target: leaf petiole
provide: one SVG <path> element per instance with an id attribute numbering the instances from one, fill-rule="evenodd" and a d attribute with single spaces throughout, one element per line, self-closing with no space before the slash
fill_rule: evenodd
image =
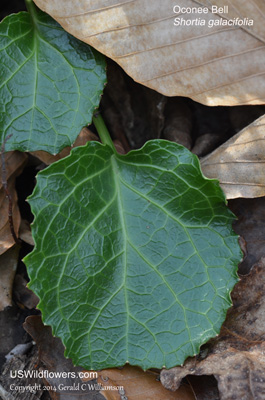
<path id="1" fill-rule="evenodd" d="M 101 115 L 97 112 L 95 114 L 94 112 L 93 118 L 92 120 L 97 130 L 99 136 L 101 140 L 102 144 L 109 145 L 107 146 L 111 147 L 114 152 L 117 153 L 117 152 L 114 145 L 107 128 Z"/>
<path id="2" fill-rule="evenodd" d="M 35 26 L 36 26 L 37 14 L 37 8 L 32 0 L 25 0 L 25 2 L 27 10 L 29 13 L 31 17 L 32 21 L 34 25 Z"/>

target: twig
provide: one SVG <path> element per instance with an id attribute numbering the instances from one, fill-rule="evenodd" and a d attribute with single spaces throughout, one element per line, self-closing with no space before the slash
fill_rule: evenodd
<path id="1" fill-rule="evenodd" d="M 6 198 L 8 199 L 9 203 L 8 215 L 10 230 L 15 243 L 20 244 L 21 242 L 18 238 L 16 234 L 14 228 L 13 219 L 13 215 L 12 208 L 13 210 L 12 198 L 9 192 L 7 182 L 7 178 L 5 160 L 5 154 L 4 156 L 5 150 L 5 145 L 7 141 L 12 135 L 13 134 L 9 134 L 4 140 L 2 144 L 1 151 L 2 171 L 2 184 L 6 194 Z"/>
<path id="2" fill-rule="evenodd" d="M 190 381 L 187 376 L 185 377 L 189 385 L 194 396 L 194 399 L 197 400 L 198 399 L 192 385 Z"/>

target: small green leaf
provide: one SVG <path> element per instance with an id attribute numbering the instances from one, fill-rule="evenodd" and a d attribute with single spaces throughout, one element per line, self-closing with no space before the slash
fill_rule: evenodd
<path id="1" fill-rule="evenodd" d="M 12 139 L 7 141 L 6 150 L 18 149 L 22 151 L 44 150 L 51 153 L 57 153 L 63 148 L 73 143 L 84 125 L 91 122 L 94 109 L 98 105 L 106 78 L 104 57 L 88 46 L 74 38 L 63 30 L 58 24 L 47 15 L 40 11 L 36 11 L 32 16 L 28 13 L 24 12 L 9 16 L 0 23 L 0 60 L 1 64 L 0 81 L 0 95 L 1 99 L 0 112 L 0 122 L 1 142 L 7 135 L 12 134 Z"/>
<path id="2" fill-rule="evenodd" d="M 98 369 L 123 365 L 128 361 L 145 369 L 152 367 L 171 367 L 182 363 L 187 357 L 198 353 L 200 346 L 218 333 L 227 311 L 231 304 L 230 292 L 237 280 L 236 269 L 241 257 L 238 239 L 231 227 L 234 217 L 225 204 L 225 199 L 217 181 L 206 179 L 201 173 L 198 159 L 182 146 L 166 141 L 149 141 L 142 149 L 133 151 L 126 155 L 118 155 L 108 146 L 93 142 L 84 147 L 74 149 L 70 156 L 50 166 L 38 175 L 37 185 L 29 201 L 36 219 L 33 224 L 33 236 L 37 246 L 25 260 L 30 276 L 30 286 L 40 298 L 39 304 L 45 323 L 52 326 L 54 334 L 61 337 L 66 347 L 66 355 L 72 358 L 75 363 L 89 369 Z"/>

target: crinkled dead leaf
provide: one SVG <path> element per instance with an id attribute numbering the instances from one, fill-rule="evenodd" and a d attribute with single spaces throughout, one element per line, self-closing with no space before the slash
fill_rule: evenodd
<path id="1" fill-rule="evenodd" d="M 251 198 L 265 196 L 265 116 L 262 116 L 237 134 L 210 154 L 201 160 L 201 167 L 204 174 L 209 178 L 217 178 L 220 182 L 222 188 L 226 195 L 227 199 L 231 199 L 240 197 Z"/>
<path id="2" fill-rule="evenodd" d="M 23 219 L 22 218 L 19 230 L 19 238 L 25 242 L 33 246 L 34 246 L 34 241 L 32 237 L 31 231 L 30 224 L 27 220 Z"/>
<path id="3" fill-rule="evenodd" d="M 38 297 L 27 287 L 27 280 L 19 273 L 17 273 L 14 280 L 13 291 L 13 295 L 15 302 L 19 307 L 23 309 L 26 308 L 31 310 L 36 308 L 39 301 Z"/>
<path id="4" fill-rule="evenodd" d="M 183 367 L 176 367 L 169 370 L 163 370 L 161 373 L 161 380 L 164 386 L 175 391 L 179 386 L 182 379 L 188 375 L 214 375 L 218 382 L 218 386 L 221 400 L 240 399 L 248 399 L 263 400 L 265 397 L 265 331 L 264 327 L 265 309 L 265 294 L 264 290 L 265 282 L 265 257 L 258 264 L 254 266 L 250 274 L 241 278 L 241 280 L 236 286 L 232 294 L 234 306 L 229 311 L 225 322 L 218 338 L 214 339 L 201 353 L 198 358 L 189 358 Z M 205 350 L 207 355 L 203 355 Z"/>
<path id="5" fill-rule="evenodd" d="M 49 165 L 56 161 L 57 161 L 69 155 L 72 148 L 74 147 L 81 146 L 85 145 L 88 141 L 94 140 L 98 140 L 98 137 L 86 127 L 84 127 L 81 131 L 79 135 L 73 145 L 65 147 L 61 152 L 55 155 L 50 154 L 47 152 L 41 150 L 32 152 L 30 153 L 39 159 L 46 164 Z"/>
<path id="6" fill-rule="evenodd" d="M 11 311 L 15 308 L 11 308 L 6 311 L 9 315 L 9 321 L 13 320 L 14 327 L 8 330 L 5 325 L 1 325 L 1 335 L 3 335 L 2 326 L 7 333 L 2 341 L 5 347 L 6 362 L 4 364 L 1 370 L 0 385 L 1 400 L 34 400 L 47 399 L 47 392 L 42 385 L 42 379 L 36 375 L 36 367 L 38 364 L 38 358 L 36 346 L 32 346 L 32 342 L 22 344 L 22 342 L 25 338 L 25 331 L 21 328 L 21 333 L 18 338 L 14 332 L 19 332 L 20 324 L 25 317 L 25 315 L 21 315 L 18 322 L 17 315 L 18 313 L 17 308 L 11 315 Z M 7 349 L 7 335 L 14 336 L 13 341 L 14 343 L 12 348 Z M 16 375 L 14 371 L 24 371 L 26 372 L 21 378 L 21 373 Z M 19 346 L 17 340 L 21 340 Z M 6 356 L 6 354 L 9 349 L 11 350 Z M 34 385 L 38 390 L 33 389 Z M 21 392 L 24 388 L 25 392 Z"/>
<path id="7" fill-rule="evenodd" d="M 187 385 L 182 385 L 177 391 L 173 392 L 166 389 L 162 386 L 159 380 L 159 374 L 150 370 L 145 372 L 139 368 L 127 365 L 121 369 L 115 368 L 98 371 L 98 377 L 97 382 L 102 388 L 101 392 L 107 400 L 119 400 L 123 399 L 151 400 L 155 399 L 164 400 L 194 400 L 195 398 L 191 388 Z"/>
<path id="8" fill-rule="evenodd" d="M 244 238 L 247 244 L 247 255 L 239 266 L 239 273 L 244 274 L 244 275 L 250 272 L 252 265 L 258 262 L 263 257 L 265 257 L 265 212 L 264 214 L 265 206 L 265 196 L 260 198 L 250 199 L 237 199 L 229 201 L 229 209 L 235 214 L 237 218 L 233 225 L 234 231 L 239 235 Z"/>
<path id="9" fill-rule="evenodd" d="M 0 283 L 0 311 L 4 310 L 7 307 L 12 305 L 12 292 L 13 282 L 17 266 L 18 261 L 19 247 L 15 245 L 10 249 L 0 256 L 0 278 L 1 276 Z"/>
<path id="10" fill-rule="evenodd" d="M 38 364 L 41 370 L 43 369 L 48 370 L 48 374 L 46 373 L 43 378 L 44 384 L 49 386 L 50 390 L 49 391 L 52 400 L 86 400 L 89 398 L 91 391 L 89 385 L 85 385 L 81 388 L 82 381 L 78 373 L 82 371 L 82 368 L 74 366 L 71 360 L 64 357 L 64 347 L 60 339 L 53 337 L 52 332 L 50 327 L 43 324 L 40 316 L 28 316 L 23 326 L 24 328 L 33 339 L 38 347 Z"/>
<path id="11" fill-rule="evenodd" d="M 177 14 L 172 11 L 177 2 L 173 0 L 143 0 L 130 1 L 124 0 L 103 2 L 102 0 L 85 0 L 77 2 L 70 0 L 35 0 L 36 4 L 59 22 L 71 34 L 89 44 L 118 63 L 133 79 L 168 96 L 185 96 L 208 105 L 229 105 L 260 104 L 265 102 L 265 74 L 264 18 L 265 8 L 263 0 L 254 0 L 253 5 L 247 0 L 235 0 L 231 3 L 224 0 L 208 0 L 181 2 L 180 6 L 195 7 L 208 6 L 208 13 Z M 223 23 L 234 18 L 254 20 L 253 26 L 209 26 L 212 20 Z M 212 5 L 223 7 L 228 5 L 228 13 L 212 14 Z M 175 17 L 191 21 L 189 26 L 174 26 Z M 198 26 L 198 20 L 205 20 L 205 26 Z"/>
<path id="12" fill-rule="evenodd" d="M 21 173 L 25 164 L 27 160 L 27 155 L 16 151 L 5 153 L 5 160 L 6 176 L 7 180 L 8 190 L 12 198 L 12 209 L 14 229 L 17 236 L 19 228 L 21 219 L 19 209 L 17 205 L 17 195 L 15 187 L 15 180 L 17 176 Z M 10 247 L 14 245 L 14 240 L 11 233 L 9 222 L 9 202 L 6 196 L 2 181 L 2 165 L 0 165 L 0 255 L 7 251 Z"/>
<path id="13" fill-rule="evenodd" d="M 67 371 L 69 370 L 69 363 L 71 369 L 72 365 L 71 361 L 66 359 L 63 354 L 64 348 L 60 340 L 52 336 L 51 328 L 43 324 L 40 316 L 29 316 L 23 325 L 24 329 L 28 332 L 36 343 L 38 347 L 39 355 L 39 361 L 49 368 L 49 370 L 54 371 L 58 371 L 62 370 Z"/>

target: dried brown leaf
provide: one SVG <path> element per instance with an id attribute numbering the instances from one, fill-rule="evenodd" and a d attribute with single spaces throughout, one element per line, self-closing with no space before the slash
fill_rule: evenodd
<path id="1" fill-rule="evenodd" d="M 13 292 L 15 300 L 16 303 L 22 308 L 32 309 L 36 308 L 37 304 L 39 303 L 39 299 L 27 286 L 27 282 L 22 275 L 18 274 L 16 274 L 14 281 Z"/>
<path id="2" fill-rule="evenodd" d="M 159 381 L 159 374 L 155 372 L 149 371 L 144 372 L 144 371 L 137 367 L 127 365 L 120 369 L 117 368 L 102 370 L 98 372 L 98 383 L 103 389 L 101 392 L 107 400 L 119 400 L 126 398 L 129 400 L 151 400 L 155 399 L 164 400 L 196 400 L 191 389 L 188 385 L 182 385 L 176 392 L 172 392 L 164 388 Z M 118 390 L 110 390 L 111 386 Z"/>
<path id="3" fill-rule="evenodd" d="M 19 230 L 19 238 L 25 242 L 33 246 L 35 245 L 32 235 L 31 231 L 30 224 L 27 220 L 23 219 L 22 218 Z"/>
<path id="4" fill-rule="evenodd" d="M 5 153 L 5 160 L 6 176 L 7 180 L 8 190 L 12 198 L 12 209 L 14 229 L 17 237 L 21 219 L 19 209 L 17 203 L 17 194 L 15 188 L 15 180 L 18 175 L 22 172 L 23 168 L 26 163 L 27 159 L 27 155 L 25 153 L 21 153 L 16 151 Z M 8 214 L 9 212 L 9 202 L 6 195 L 2 182 L 2 164 L 0 167 L 0 255 L 9 249 L 15 243 L 11 233 Z"/>
<path id="5" fill-rule="evenodd" d="M 0 283 L 0 311 L 4 310 L 7 307 L 12 305 L 12 292 L 13 282 L 17 266 L 18 260 L 19 250 L 19 246 L 15 245 L 7 251 L 0 256 L 0 278 L 1 276 Z"/>
<path id="6" fill-rule="evenodd" d="M 265 115 L 255 121 L 237 134 L 210 154 L 201 160 L 201 167 L 204 174 L 209 178 L 217 178 L 220 182 L 222 188 L 226 195 L 227 199 L 231 199 L 240 197 L 251 198 L 265 196 Z"/>
<path id="7" fill-rule="evenodd" d="M 163 370 L 161 373 L 161 382 L 169 389 L 176 390 L 179 386 L 182 379 L 188 375 L 214 375 L 218 382 L 218 386 L 221 400 L 246 399 L 264 400 L 265 396 L 265 330 L 264 326 L 265 314 L 265 294 L 264 290 L 265 282 L 265 257 L 258 264 L 254 266 L 250 274 L 242 277 L 240 282 L 236 285 L 232 294 L 233 306 L 228 312 L 226 320 L 221 330 L 220 336 L 209 343 L 207 348 L 202 351 L 198 358 L 191 358 L 186 361 L 183 367 L 176 367 L 169 370 Z M 207 355 L 202 355 L 205 350 Z"/>
<path id="8" fill-rule="evenodd" d="M 177 2 L 173 0 L 122 0 L 103 1 L 99 0 L 83 0 L 76 2 L 69 0 L 35 0 L 36 4 L 54 18 L 71 34 L 89 44 L 118 63 L 134 80 L 168 96 L 185 96 L 208 105 L 225 105 L 260 104 L 265 102 L 265 82 L 264 78 L 265 68 L 265 27 L 264 20 L 265 8 L 263 0 L 235 0 L 231 3 L 224 0 L 209 0 L 178 2 L 181 6 L 196 7 L 205 6 L 209 9 L 208 13 L 177 14 L 172 11 Z M 209 20 L 224 20 L 238 18 L 254 19 L 254 26 L 208 26 Z M 191 26 L 174 26 L 174 20 L 177 16 L 194 21 Z M 212 5 L 226 6 L 229 8 L 228 13 L 212 14 Z M 196 19 L 206 20 L 205 26 L 193 25 Z"/>
<path id="9" fill-rule="evenodd" d="M 31 346 L 31 350 L 25 354 L 16 355 L 5 362 L 1 371 L 0 382 L 3 386 L 0 395 L 2 400 L 47 400 L 47 394 L 42 385 L 41 378 L 34 376 L 37 362 L 37 350 L 34 345 L 32 348 L 32 343 L 26 343 L 28 344 L 23 346 Z M 23 374 L 23 378 L 19 373 L 15 376 L 15 371 L 27 371 L 27 373 Z M 18 324 L 16 317 L 11 316 L 16 320 L 16 324 Z"/>
<path id="10" fill-rule="evenodd" d="M 84 127 L 81 131 L 76 140 L 72 146 L 68 146 L 61 151 L 61 152 L 56 155 L 52 155 L 44 151 L 39 151 L 31 152 L 31 154 L 38 158 L 43 162 L 48 165 L 52 164 L 52 163 L 61 159 L 69 155 L 72 148 L 74 147 L 81 146 L 85 145 L 88 141 L 96 140 L 97 142 L 98 138 L 98 137 L 86 127 Z"/>
<path id="11" fill-rule="evenodd" d="M 229 201 L 229 207 L 236 216 L 237 218 L 233 225 L 234 231 L 245 240 L 247 249 L 246 256 L 239 266 L 239 273 L 246 274 L 250 272 L 252 265 L 258 262 L 263 257 L 265 257 L 265 196 L 260 198 L 250 199 L 237 199 Z"/>
<path id="12" fill-rule="evenodd" d="M 52 399 L 53 400 L 86 400 L 89 398 L 96 400 L 103 399 L 97 392 L 90 390 L 89 385 L 81 387 L 82 382 L 78 374 L 83 369 L 73 365 L 71 360 L 64 357 L 64 347 L 60 339 L 52 336 L 51 326 L 44 326 L 40 316 L 29 316 L 23 325 L 24 329 L 29 333 L 38 346 L 38 362 L 39 371 L 46 370 L 50 373 L 44 375 L 43 380 L 45 385 L 50 387 L 49 393 Z M 65 375 L 59 375 L 63 373 Z"/>

